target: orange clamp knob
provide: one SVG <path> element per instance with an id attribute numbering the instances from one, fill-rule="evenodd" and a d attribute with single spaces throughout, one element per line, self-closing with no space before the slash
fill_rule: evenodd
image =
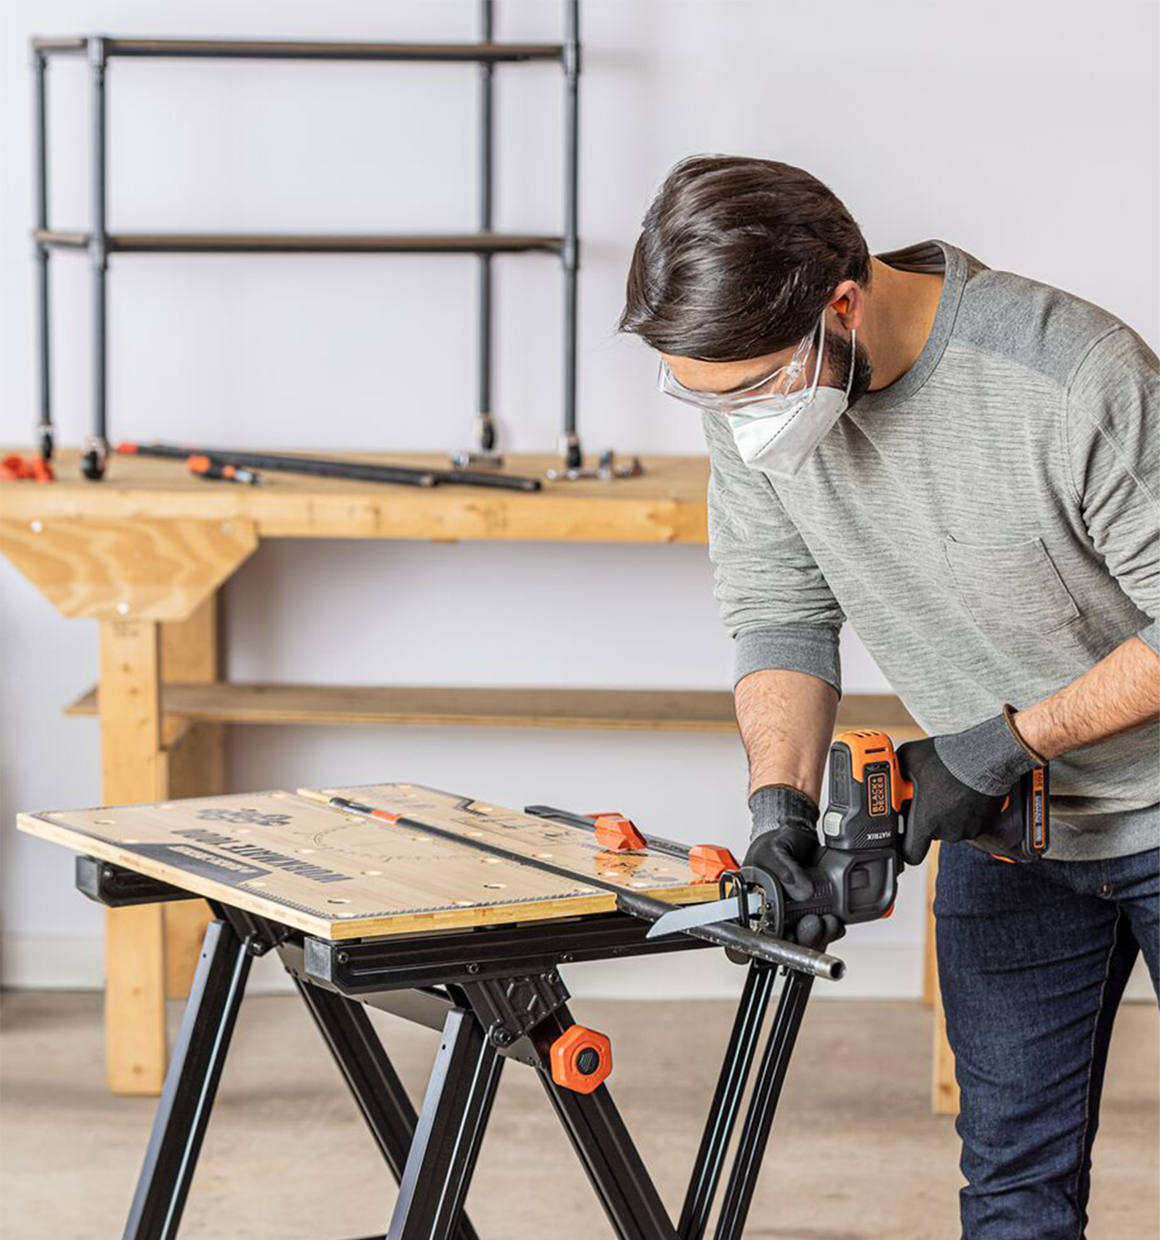
<path id="1" fill-rule="evenodd" d="M 551 1075 L 556 1084 L 576 1092 L 586 1094 L 593 1092 L 612 1072 L 611 1043 L 607 1036 L 588 1028 L 574 1024 L 557 1038 L 550 1048 Z"/>
<path id="2" fill-rule="evenodd" d="M 689 861 L 691 869 L 702 881 L 717 881 L 725 871 L 739 869 L 739 863 L 730 851 L 722 846 L 703 844 L 692 847 L 689 852 Z"/>
<path id="3" fill-rule="evenodd" d="M 617 852 L 646 850 L 647 845 L 643 836 L 629 819 L 617 812 L 594 814 L 596 839 L 608 850 Z"/>

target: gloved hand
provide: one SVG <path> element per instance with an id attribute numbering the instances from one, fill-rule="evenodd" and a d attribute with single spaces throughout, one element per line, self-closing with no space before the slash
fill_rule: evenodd
<path id="1" fill-rule="evenodd" d="M 1044 760 L 1024 743 L 1011 723 L 1012 707 L 1008 706 L 998 715 L 964 731 L 901 745 L 897 751 L 901 774 L 914 785 L 914 797 L 908 814 L 902 854 L 906 863 L 915 866 L 923 860 L 933 839 L 954 842 L 977 839 L 994 827 L 1006 798 L 1022 775 L 1044 764 Z"/>
<path id="2" fill-rule="evenodd" d="M 762 869 L 776 877 L 790 900 L 807 900 L 815 890 L 805 868 L 813 864 L 820 846 L 817 834 L 818 806 L 808 797 L 793 787 L 779 785 L 758 788 L 750 798 L 749 803 L 753 818 L 751 843 L 742 865 Z M 845 929 L 835 916 L 810 914 L 798 920 L 786 933 L 786 937 L 803 945 L 820 949 L 841 936 Z"/>

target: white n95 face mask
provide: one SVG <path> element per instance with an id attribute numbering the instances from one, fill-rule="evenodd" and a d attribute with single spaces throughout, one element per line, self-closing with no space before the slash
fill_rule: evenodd
<path id="1" fill-rule="evenodd" d="M 742 411 L 728 415 L 733 438 L 740 456 L 747 466 L 780 477 L 793 477 L 846 410 L 854 376 L 856 333 L 851 331 L 851 366 L 845 391 L 819 384 L 824 358 L 824 319 L 819 328 L 818 358 L 812 385 L 799 393 L 773 396 L 753 402 Z"/>

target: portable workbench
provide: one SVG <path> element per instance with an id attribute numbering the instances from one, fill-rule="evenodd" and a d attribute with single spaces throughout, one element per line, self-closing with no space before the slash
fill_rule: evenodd
<path id="1" fill-rule="evenodd" d="M 20 829 L 77 850 L 77 884 L 84 893 L 114 909 L 206 898 L 213 910 L 124 1234 L 125 1240 L 171 1240 L 177 1233 L 253 957 L 277 951 L 319 1029 L 400 1189 L 384 1240 L 474 1240 L 463 1206 L 505 1059 L 536 1070 L 617 1236 L 625 1240 L 701 1240 L 709 1223 L 779 967 L 786 971 L 715 1224 L 715 1240 L 740 1240 L 788 1066 L 815 975 L 838 980 L 845 968 L 835 957 L 776 939 L 743 921 L 700 926 L 686 933 L 647 938 L 648 927 L 671 906 L 716 899 L 719 878 L 737 863 L 722 848 L 690 848 L 641 834 L 619 814 L 587 817 L 541 806 L 520 812 L 413 784 L 200 798 L 150 805 L 21 815 Z M 612 1071 L 612 1048 L 605 1035 L 574 1023 L 560 969 L 588 961 L 721 946 L 747 965 L 736 1017 L 678 1222 L 674 1225 L 604 1083 Z M 432 1028 L 442 1036 L 421 1109 L 417 1114 L 363 1008 L 365 1004 Z"/>
<path id="2" fill-rule="evenodd" d="M 122 805 L 225 791 L 225 725 L 329 723 L 735 732 L 732 695 L 726 691 L 537 689 L 239 684 L 223 681 L 220 669 L 220 591 L 266 540 L 284 538 L 595 542 L 665 546 L 706 544 L 708 463 L 705 457 L 646 457 L 642 476 L 615 481 L 545 482 L 539 494 L 445 486 L 427 489 L 284 475 L 269 476 L 264 487 L 207 485 L 177 461 L 118 456 L 99 485 L 78 479 L 77 450 L 58 451 L 56 483 L 0 482 L 0 550 L 63 615 L 100 623 L 98 688 L 82 692 L 68 713 L 100 718 L 103 802 Z M 110 908 L 106 918 L 106 1052 L 109 1085 L 118 1094 L 157 1094 L 166 1069 L 165 999 L 187 994 L 209 914 L 200 900 Z M 837 729 L 876 727 L 900 741 L 922 734 L 892 695 L 847 694 L 840 703 Z M 950 1051 L 939 1038 L 934 1095 L 937 1109 L 954 1109 L 956 1099 Z M 507 470 L 540 478 L 556 457 L 511 455 Z M 440 454 L 394 453 L 389 460 L 424 466 L 446 465 Z M 933 968 L 927 966 L 928 994 L 937 1001 Z M 358 459 L 382 462 L 382 454 L 363 453 Z"/>

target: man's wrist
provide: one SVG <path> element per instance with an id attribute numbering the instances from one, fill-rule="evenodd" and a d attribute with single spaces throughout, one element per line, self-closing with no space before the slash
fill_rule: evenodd
<path id="1" fill-rule="evenodd" d="M 993 797 L 1005 796 L 1023 774 L 1044 764 L 1045 759 L 1029 745 L 1012 722 L 1014 710 L 1006 706 L 1000 714 L 964 731 L 935 737 L 934 749 L 945 768 L 961 783 L 977 792 Z"/>
<path id="2" fill-rule="evenodd" d="M 1065 751 L 1056 738 L 1057 728 L 1046 703 L 1040 703 L 1026 710 L 1012 711 L 1008 718 L 1008 722 L 1014 734 L 1041 762 L 1045 762 Z"/>
<path id="3" fill-rule="evenodd" d="M 815 801 L 797 788 L 786 784 L 764 785 L 753 791 L 749 798 L 749 806 L 753 816 L 752 833 L 755 836 L 776 828 L 794 828 L 816 837 L 816 827 L 820 809 Z"/>

